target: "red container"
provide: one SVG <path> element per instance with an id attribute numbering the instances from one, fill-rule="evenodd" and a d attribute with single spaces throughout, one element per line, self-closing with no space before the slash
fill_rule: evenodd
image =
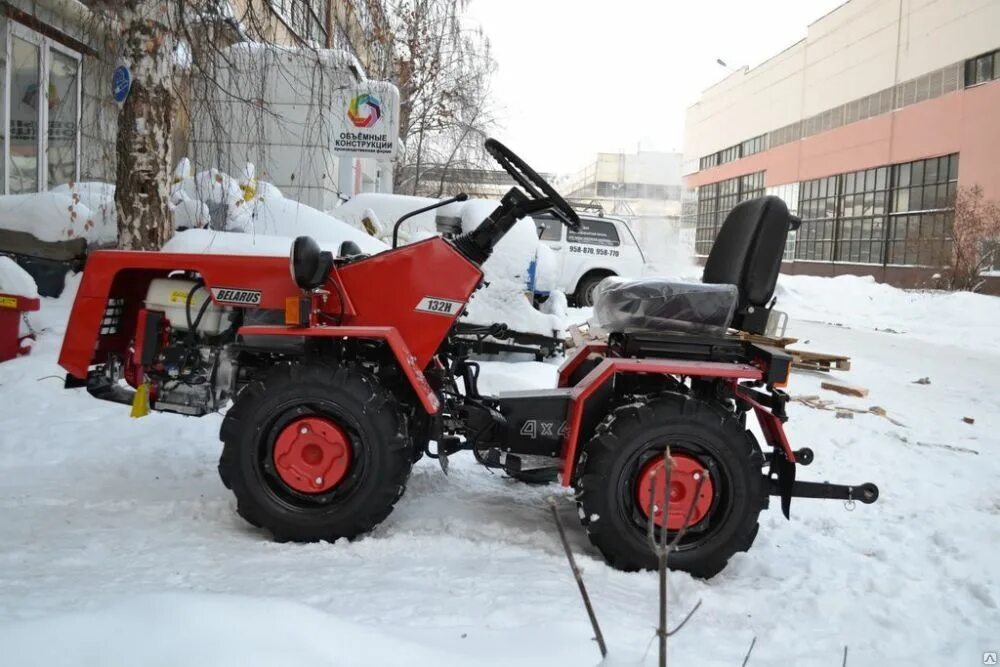
<path id="1" fill-rule="evenodd" d="M 20 336 L 19 332 L 22 313 L 32 311 L 37 311 L 40 306 L 39 298 L 28 298 L 0 293 L 0 363 L 14 358 L 20 354 L 26 354 L 30 351 L 30 347 L 22 345 L 24 339 Z"/>

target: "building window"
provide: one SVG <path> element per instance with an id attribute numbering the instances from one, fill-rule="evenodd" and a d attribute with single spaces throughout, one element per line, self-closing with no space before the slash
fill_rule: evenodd
<path id="1" fill-rule="evenodd" d="M 798 215 L 799 196 L 800 183 L 791 183 L 766 188 L 765 194 L 776 196 L 783 200 L 788 208 L 790 214 L 794 215 Z M 794 261 L 797 235 L 797 230 L 789 230 L 786 241 L 785 250 L 783 256 L 783 261 Z"/>
<path id="2" fill-rule="evenodd" d="M 762 134 L 712 154 L 700 158 L 699 163 L 699 170 L 707 169 L 722 164 L 737 160 L 754 154 L 767 149 L 767 134 Z"/>
<path id="3" fill-rule="evenodd" d="M 968 87 L 989 81 L 1000 76 L 1000 69 L 997 68 L 1000 63 L 1000 51 L 995 51 L 966 60 L 965 65 L 965 86 Z"/>
<path id="4" fill-rule="evenodd" d="M 803 222 L 795 240 L 795 258 L 800 260 L 839 262 L 858 264 L 945 266 L 951 261 L 951 228 L 958 173 L 958 154 L 875 168 L 808 181 L 801 184 L 799 210 Z"/>
<path id="5" fill-rule="evenodd" d="M 959 161 L 958 154 L 895 165 L 893 169 L 893 208 L 890 218 L 891 231 L 889 235 L 887 264 L 908 265 L 943 266 L 951 263 L 953 210 L 957 187 Z"/>
<path id="6" fill-rule="evenodd" d="M 800 190 L 799 214 L 803 223 L 797 233 L 795 255 L 796 259 L 815 261 L 829 261 L 833 259 L 839 177 L 833 176 L 802 182 Z"/>
<path id="7" fill-rule="evenodd" d="M 697 255 L 707 255 L 713 243 L 717 230 L 718 183 L 708 184 L 697 189 L 697 204 L 695 242 L 695 251 Z"/>
<path id="8" fill-rule="evenodd" d="M 7 22 L 9 55 L 3 75 L 9 83 L 7 94 L 6 142 L 0 146 L 5 167 L 0 191 L 10 194 L 38 192 L 79 179 L 80 112 L 80 55 L 19 24 Z M 46 132 L 39 132 L 39 128 L 46 128 Z"/>
<path id="9" fill-rule="evenodd" d="M 709 254 L 719 229 L 728 214 L 737 203 L 764 195 L 764 172 L 762 171 L 699 187 L 697 191 L 697 206 L 695 240 L 695 253 L 703 256 Z"/>
<path id="10" fill-rule="evenodd" d="M 740 190 L 739 201 L 744 201 L 764 195 L 764 172 L 760 171 L 740 177 Z"/>
<path id="11" fill-rule="evenodd" d="M 742 142 L 741 147 L 741 157 L 746 157 L 766 150 L 766 142 L 767 136 L 765 133 Z"/>
<path id="12" fill-rule="evenodd" d="M 842 194 L 839 204 L 837 246 L 834 255 L 835 261 L 883 264 L 885 222 L 888 211 L 889 183 L 889 167 L 879 167 L 840 175 Z"/>
<path id="13" fill-rule="evenodd" d="M 325 0 L 271 0 L 271 6 L 274 11 L 297 37 L 305 41 L 310 41 L 321 45 L 326 43 L 325 13 L 327 9 Z"/>

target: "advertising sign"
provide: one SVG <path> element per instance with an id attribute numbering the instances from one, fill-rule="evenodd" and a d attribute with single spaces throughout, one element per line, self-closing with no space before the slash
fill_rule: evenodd
<path id="1" fill-rule="evenodd" d="M 368 81 L 341 89 L 334 97 L 333 123 L 334 135 L 333 154 L 342 157 L 358 157 L 385 160 L 394 158 L 397 152 L 399 120 L 399 90 L 389 82 Z"/>

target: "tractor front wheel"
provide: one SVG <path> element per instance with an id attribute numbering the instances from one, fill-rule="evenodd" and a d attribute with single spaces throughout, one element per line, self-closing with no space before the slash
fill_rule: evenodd
<path id="1" fill-rule="evenodd" d="M 664 528 L 671 541 L 687 519 L 687 530 L 668 559 L 668 567 L 708 579 L 722 570 L 732 555 L 749 548 L 757 534 L 759 513 L 765 501 L 761 452 L 753 436 L 742 428 L 736 418 L 719 408 L 681 394 L 665 393 L 646 403 L 619 407 L 599 426 L 594 437 L 584 446 L 580 477 L 577 484 L 578 500 L 590 539 L 613 567 L 625 570 L 655 569 L 658 563 L 647 538 L 651 512 L 656 538 Z M 673 464 L 668 483 L 663 460 L 668 446 Z"/>
<path id="2" fill-rule="evenodd" d="M 404 490 L 414 457 L 400 403 L 371 376 L 356 368 L 313 363 L 280 365 L 241 391 L 223 422 L 220 436 L 225 446 L 218 466 L 222 481 L 235 493 L 238 513 L 252 525 L 269 530 L 277 541 L 333 541 L 342 537 L 353 538 L 369 531 L 385 519 Z"/>

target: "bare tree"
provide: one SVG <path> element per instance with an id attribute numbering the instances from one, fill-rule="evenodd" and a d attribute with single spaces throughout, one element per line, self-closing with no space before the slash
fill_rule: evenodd
<path id="1" fill-rule="evenodd" d="M 952 261 L 948 279 L 949 288 L 959 290 L 976 291 L 983 285 L 983 274 L 1000 260 L 1000 204 L 986 198 L 981 187 L 977 186 L 959 188 L 956 198 L 954 211 Z"/>
<path id="2" fill-rule="evenodd" d="M 118 242 L 120 248 L 156 250 L 170 237 L 169 188 L 173 157 L 171 147 L 174 101 L 172 90 L 172 74 L 176 41 L 171 25 L 175 22 L 171 16 L 171 5 L 155 0 L 105 0 L 91 4 L 97 16 L 121 32 L 123 48 L 120 57 L 129 64 L 132 74 L 131 88 L 120 112 L 116 145 L 117 166 L 115 199 L 118 223 Z"/>
<path id="3" fill-rule="evenodd" d="M 401 94 L 401 113 L 400 136 L 403 149 L 396 164 L 396 192 L 441 196 L 449 183 L 449 176 L 456 171 L 481 168 L 488 164 L 488 158 L 482 148 L 483 139 L 495 123 L 490 94 L 490 81 L 496 67 L 488 40 L 480 30 L 471 30 L 462 25 L 462 14 L 469 0 L 396 0 L 391 9 L 397 50 L 396 77 Z M 435 177 L 429 180 L 426 175 L 432 171 Z"/>
<path id="4" fill-rule="evenodd" d="M 331 97 L 335 92 L 326 73 L 351 56 L 321 50 L 321 44 L 293 33 L 297 43 L 263 46 L 273 38 L 276 19 L 267 0 L 247 0 L 236 16 L 229 0 L 96 0 L 90 3 L 94 32 L 107 35 L 97 59 L 110 79 L 110 68 L 121 61 L 130 67 L 133 77 L 130 91 L 117 116 L 117 131 L 112 160 L 117 165 L 115 198 L 119 248 L 156 250 L 173 235 L 171 196 L 174 163 L 181 157 L 192 157 L 197 164 L 240 170 L 250 161 L 269 162 L 267 121 L 277 119 L 277 112 L 266 103 L 268 82 L 277 80 L 296 88 L 303 104 L 319 111 L 299 128 L 303 144 L 321 145 L 321 135 L 329 132 Z M 321 170 L 325 167 L 305 158 L 295 171 Z"/>

